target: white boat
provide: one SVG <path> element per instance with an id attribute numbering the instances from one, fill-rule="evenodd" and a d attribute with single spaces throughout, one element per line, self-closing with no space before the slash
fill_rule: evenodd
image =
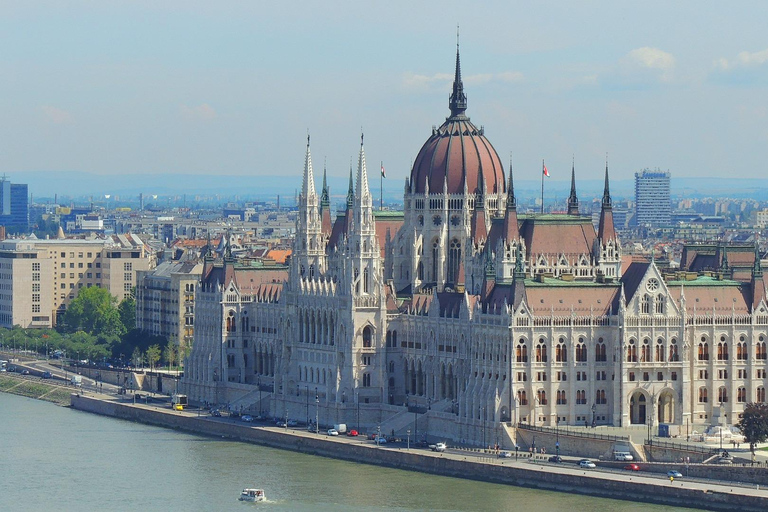
<path id="1" fill-rule="evenodd" d="M 240 501 L 259 502 L 265 501 L 266 497 L 264 491 L 261 489 L 244 489 L 241 493 L 239 499 Z"/>

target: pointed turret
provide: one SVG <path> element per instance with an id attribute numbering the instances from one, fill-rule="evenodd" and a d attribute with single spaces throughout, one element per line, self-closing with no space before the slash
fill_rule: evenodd
<path id="1" fill-rule="evenodd" d="M 604 192 L 602 200 L 600 217 L 598 229 L 598 237 L 604 245 L 605 241 L 616 239 L 616 235 L 614 225 L 612 211 L 612 202 L 609 190 L 609 180 L 607 159 L 606 157 L 605 177 Z"/>
<path id="2" fill-rule="evenodd" d="M 327 185 L 327 171 L 324 163 L 323 176 L 323 181 L 320 206 L 321 224 L 322 233 L 325 235 L 330 236 L 332 229 L 330 210 L 330 198 L 329 189 Z"/>
<path id="3" fill-rule="evenodd" d="M 572 164 L 571 187 L 570 194 L 568 199 L 567 212 L 570 215 L 579 215 L 579 202 L 576 194 L 575 177 L 575 158 Z"/>
<path id="4" fill-rule="evenodd" d="M 347 206 L 347 210 L 351 210 L 354 205 L 354 190 L 353 171 L 351 161 L 350 163 L 349 178 L 349 182 L 347 198 L 346 204 Z"/>
<path id="5" fill-rule="evenodd" d="M 365 155 L 364 150 L 364 134 L 361 134 L 361 142 L 358 163 L 356 190 L 357 201 L 362 201 L 370 199 L 370 192 L 368 180 Z"/>
<path id="6" fill-rule="evenodd" d="M 512 162 L 510 157 L 506 207 L 504 222 L 504 232 L 505 242 L 510 243 L 518 238 L 519 238 L 519 228 L 516 209 L 516 199 L 514 191 L 513 177 Z"/>
<path id="7" fill-rule="evenodd" d="M 760 305 L 766 298 L 766 291 L 765 284 L 763 280 L 763 271 L 760 258 L 759 249 L 756 243 L 755 248 L 754 264 L 753 262 L 751 283 L 752 293 L 752 312 L 754 313 Z"/>
<path id="8" fill-rule="evenodd" d="M 458 35 L 458 28 L 457 30 L 457 47 L 455 71 L 455 75 L 453 85 L 453 89 L 449 101 L 449 106 L 451 113 L 451 117 L 465 117 L 465 112 L 467 108 L 467 98 L 463 90 L 463 83 L 461 77 L 460 59 Z"/>
<path id="9" fill-rule="evenodd" d="M 476 194 L 473 215 L 471 223 L 471 235 L 473 240 L 476 244 L 486 239 L 487 239 L 487 231 L 485 211 L 485 194 L 486 196 L 485 184 L 482 172 L 479 175 L 479 182 Z"/>

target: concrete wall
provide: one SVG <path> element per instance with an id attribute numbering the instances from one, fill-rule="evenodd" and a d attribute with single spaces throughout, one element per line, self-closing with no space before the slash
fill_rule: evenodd
<path id="1" fill-rule="evenodd" d="M 201 434 L 230 438 L 309 454 L 459 478 L 469 478 L 483 481 L 627 500 L 728 511 L 734 510 L 764 512 L 768 507 L 768 500 L 759 497 L 717 493 L 662 485 L 651 485 L 632 482 L 602 479 L 595 472 L 584 476 L 537 471 L 535 466 L 511 467 L 502 463 L 486 464 L 446 457 L 436 454 L 397 450 L 379 449 L 368 443 L 355 444 L 339 443 L 325 438 L 297 435 L 290 433 L 204 419 L 171 410 L 137 406 L 73 394 L 71 398 L 72 407 L 84 411 Z"/>

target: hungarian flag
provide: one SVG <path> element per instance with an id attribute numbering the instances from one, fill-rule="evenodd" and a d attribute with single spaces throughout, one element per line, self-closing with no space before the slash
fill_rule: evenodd
<path id="1" fill-rule="evenodd" d="M 543 163 L 543 175 L 547 177 L 550 177 L 550 174 L 546 166 Z"/>
<path id="2" fill-rule="evenodd" d="M 385 169 L 382 161 L 381 166 L 381 176 L 382 178 L 386 178 Z"/>

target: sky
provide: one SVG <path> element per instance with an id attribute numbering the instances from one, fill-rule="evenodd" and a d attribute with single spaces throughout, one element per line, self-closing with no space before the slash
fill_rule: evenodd
<path id="1" fill-rule="evenodd" d="M 156 174 L 286 176 L 300 185 L 307 131 L 310 135 L 316 176 L 326 165 L 329 176 L 346 176 L 364 131 L 369 173 L 383 161 L 389 180 L 404 180 L 421 145 L 447 116 L 459 23 L 462 71 L 470 119 L 484 130 L 506 166 L 511 157 L 516 178 L 538 179 L 544 158 L 553 180 L 568 179 L 573 158 L 578 179 L 601 179 L 607 153 L 612 177 L 628 180 L 642 168 L 670 170 L 674 177 L 745 177 L 766 175 L 768 136 L 768 2 L 660 1 L 438 2 L 426 1 L 348 2 L 40 1 L 0 1 L 0 171 L 16 181 L 34 171 L 78 171 L 103 175 L 138 174 L 148 181 Z"/>

